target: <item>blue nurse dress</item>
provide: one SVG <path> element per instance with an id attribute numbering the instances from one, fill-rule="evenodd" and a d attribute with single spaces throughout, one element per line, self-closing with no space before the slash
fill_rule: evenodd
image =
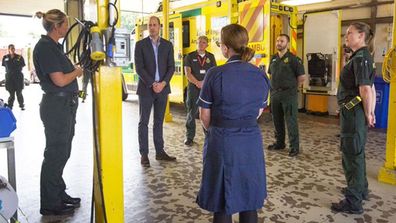
<path id="1" fill-rule="evenodd" d="M 265 165 L 261 132 L 257 122 L 259 108 L 266 108 L 269 88 L 269 82 L 264 72 L 253 65 L 242 61 L 238 55 L 230 58 L 226 64 L 210 69 L 205 78 L 198 102 L 199 107 L 211 109 L 211 122 L 205 139 L 203 157 L 203 169 L 201 185 L 197 198 L 197 202 L 200 207 L 211 212 L 223 212 L 230 214 L 243 211 L 254 210 L 261 208 L 267 195 Z"/>

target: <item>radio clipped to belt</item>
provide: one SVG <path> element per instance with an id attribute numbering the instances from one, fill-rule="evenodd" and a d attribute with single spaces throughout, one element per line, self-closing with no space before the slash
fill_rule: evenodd
<path id="1" fill-rule="evenodd" d="M 351 109 L 361 102 L 362 100 L 360 96 L 357 96 L 353 98 L 353 99 L 348 102 L 343 104 L 344 107 L 349 110 Z"/>

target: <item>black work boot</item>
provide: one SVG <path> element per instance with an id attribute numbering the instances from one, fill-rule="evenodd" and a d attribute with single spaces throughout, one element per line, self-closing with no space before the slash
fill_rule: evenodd
<path id="1" fill-rule="evenodd" d="M 332 211 L 337 212 L 341 212 L 351 214 L 362 214 L 364 211 L 362 207 L 354 207 L 345 199 L 343 200 L 342 200 L 338 203 L 332 203 L 331 208 Z"/>
<path id="2" fill-rule="evenodd" d="M 72 206 L 75 208 L 81 207 L 80 206 L 81 202 L 81 198 L 76 197 L 72 197 L 69 195 L 65 193 L 62 197 L 62 202 L 67 205 Z"/>
<path id="3" fill-rule="evenodd" d="M 369 199 L 369 196 L 367 191 L 366 193 L 362 193 L 362 199 L 366 201 L 370 200 Z M 344 187 L 342 189 L 341 187 L 341 192 L 344 196 L 346 193 L 347 189 L 348 188 Z"/>
<path id="4" fill-rule="evenodd" d="M 184 144 L 188 146 L 192 146 L 193 144 L 193 140 L 188 138 L 187 137 L 184 141 Z"/>
<path id="5" fill-rule="evenodd" d="M 276 143 L 272 143 L 274 144 L 268 146 L 267 149 L 270 150 L 281 150 L 285 148 L 285 144 L 281 145 Z"/>
<path id="6" fill-rule="evenodd" d="M 69 215 L 74 213 L 74 207 L 70 205 L 63 204 L 62 206 L 48 209 L 46 208 L 42 208 L 40 209 L 40 213 L 45 216 L 50 215 Z"/>
<path id="7" fill-rule="evenodd" d="M 290 158 L 291 157 L 294 157 L 298 155 L 299 153 L 299 149 L 291 149 L 289 153 Z"/>

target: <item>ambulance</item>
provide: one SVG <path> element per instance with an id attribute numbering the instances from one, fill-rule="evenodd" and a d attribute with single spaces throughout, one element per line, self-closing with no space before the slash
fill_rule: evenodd
<path id="1" fill-rule="evenodd" d="M 267 70 L 271 55 L 276 52 L 275 44 L 276 38 L 280 33 L 287 33 L 290 37 L 290 51 L 296 55 L 297 49 L 297 8 L 273 2 L 270 0 L 250 0 L 246 1 L 236 0 L 210 0 L 208 1 L 174 9 L 170 9 L 169 22 L 169 39 L 174 46 L 175 72 L 170 83 L 172 92 L 169 96 L 170 102 L 177 103 L 184 103 L 186 98 L 186 90 L 188 81 L 183 68 L 183 58 L 189 53 L 197 49 L 196 43 L 199 36 L 204 35 L 208 37 L 209 41 L 208 51 L 214 54 L 218 65 L 224 64 L 226 60 L 222 55 L 220 49 L 215 43 L 220 40 L 220 34 L 221 28 L 228 24 L 235 23 L 241 24 L 248 30 L 250 39 L 249 46 L 256 51 L 255 55 L 251 62 L 262 69 Z M 131 93 L 135 93 L 138 77 L 135 71 L 132 63 L 131 67 L 123 69 L 124 82 L 123 87 L 125 96 Z M 138 21 L 132 34 L 132 45 L 138 41 L 148 36 L 148 29 L 147 24 L 149 16 Z M 153 13 L 162 20 L 162 13 Z"/>

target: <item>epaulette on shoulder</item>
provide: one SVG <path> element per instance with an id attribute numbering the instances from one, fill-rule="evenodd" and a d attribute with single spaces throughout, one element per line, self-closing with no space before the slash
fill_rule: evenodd
<path id="1" fill-rule="evenodd" d="M 364 51 L 360 50 L 362 51 L 358 51 L 355 55 L 354 57 L 364 57 Z"/>

